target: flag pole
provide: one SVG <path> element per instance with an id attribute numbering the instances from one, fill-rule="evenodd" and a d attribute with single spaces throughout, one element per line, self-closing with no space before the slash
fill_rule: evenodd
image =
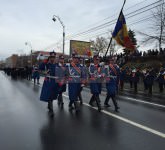
<path id="1" fill-rule="evenodd" d="M 104 57 L 106 58 L 106 56 L 111 45 L 112 41 L 113 38 L 111 37 L 109 44 Z M 119 18 L 122 11 L 126 2 L 126 0 L 124 0 L 121 10 L 119 14 L 119 17 L 117 18 Z M 99 50 L 99 52 L 100 52 L 100 51 Z M 99 54 L 99 53 L 98 52 L 98 54 Z"/>

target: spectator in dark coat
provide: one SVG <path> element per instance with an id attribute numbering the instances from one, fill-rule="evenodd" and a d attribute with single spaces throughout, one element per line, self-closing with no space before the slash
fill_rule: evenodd
<path id="1" fill-rule="evenodd" d="M 152 69 L 150 70 L 149 71 L 149 72 L 146 77 L 146 83 L 149 90 L 149 94 L 152 95 L 152 88 L 155 77 L 154 70 Z"/>

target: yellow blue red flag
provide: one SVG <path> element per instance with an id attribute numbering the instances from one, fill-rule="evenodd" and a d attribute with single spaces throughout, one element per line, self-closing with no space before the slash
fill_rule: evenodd
<path id="1" fill-rule="evenodd" d="M 132 51 L 136 50 L 135 49 L 135 47 L 129 37 L 127 28 L 125 18 L 122 11 L 121 12 L 118 19 L 114 30 L 112 34 L 112 36 L 116 41 L 118 44 Z"/>

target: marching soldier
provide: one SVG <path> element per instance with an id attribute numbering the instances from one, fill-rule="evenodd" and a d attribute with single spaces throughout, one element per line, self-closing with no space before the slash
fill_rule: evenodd
<path id="1" fill-rule="evenodd" d="M 116 89 L 117 95 L 119 91 L 120 77 L 120 70 L 119 66 L 115 63 L 114 63 L 114 67 L 115 67 L 117 72 L 116 85 Z M 114 62 L 114 60 L 112 61 Z"/>
<path id="2" fill-rule="evenodd" d="M 110 58 L 109 63 L 106 67 L 105 65 L 105 72 L 106 82 L 107 96 L 105 100 L 104 105 L 106 107 L 110 107 L 110 105 L 108 103 L 110 98 L 111 98 L 115 107 L 115 110 L 117 113 L 119 108 L 115 98 L 116 94 L 117 89 L 116 91 L 117 85 L 116 86 L 117 82 L 117 69 L 115 63 L 114 65 L 114 60 Z"/>
<path id="3" fill-rule="evenodd" d="M 64 57 L 65 56 L 61 55 L 59 57 L 59 63 L 57 65 L 56 71 L 57 75 L 55 76 L 58 76 L 57 81 L 59 89 L 58 92 L 59 92 L 58 95 L 58 104 L 62 109 L 64 104 L 63 100 L 62 93 L 66 91 L 66 67 L 64 63 Z"/>
<path id="4" fill-rule="evenodd" d="M 12 68 L 11 71 L 11 76 L 13 79 L 17 79 L 17 73 L 16 68 Z"/>
<path id="5" fill-rule="evenodd" d="M 78 108 L 77 102 L 80 90 L 81 90 L 81 84 L 83 76 L 82 73 L 82 69 L 79 63 L 78 64 L 79 60 L 79 56 L 74 53 L 73 55 L 72 53 L 72 59 L 71 63 L 67 66 L 68 82 L 69 98 L 70 102 L 69 103 L 69 110 L 75 109 L 76 113 L 79 109 Z M 74 108 L 73 106 L 74 104 Z"/>
<path id="6" fill-rule="evenodd" d="M 39 84 L 40 75 L 39 70 L 39 68 L 37 64 L 33 66 L 32 76 L 34 80 L 34 85 L 36 82 L 36 78 L 37 80 L 37 84 Z"/>
<path id="7" fill-rule="evenodd" d="M 51 118 L 52 117 L 54 116 L 53 105 L 53 100 L 57 99 L 58 93 L 58 85 L 56 79 L 56 69 L 57 65 L 55 61 L 56 54 L 53 50 L 53 52 L 50 52 L 50 55 L 48 59 L 48 63 L 47 63 L 43 65 L 41 65 L 41 70 L 44 70 L 46 75 L 42 88 L 40 98 L 41 102 L 42 101 L 48 102 L 48 109 L 50 113 Z"/>
<path id="8" fill-rule="evenodd" d="M 101 90 L 102 88 L 101 83 L 102 85 L 101 80 L 103 74 L 102 70 L 103 71 L 99 63 L 100 61 L 100 59 L 98 55 L 94 55 L 93 59 L 94 63 L 95 64 L 90 64 L 89 68 L 90 84 L 90 91 L 91 89 L 92 96 L 89 102 L 90 105 L 93 106 L 93 103 L 95 100 L 98 108 L 98 111 L 101 111 L 101 106 L 100 101 L 99 94 L 101 94 Z"/>
<path id="9" fill-rule="evenodd" d="M 27 80 L 31 80 L 32 76 L 32 67 L 26 66 L 25 69 L 25 74 L 27 75 L 25 75 Z"/>
<path id="10" fill-rule="evenodd" d="M 84 77 L 85 78 L 86 78 L 87 74 L 86 75 L 87 71 L 86 68 L 84 64 L 84 61 L 82 57 L 80 57 L 79 62 L 81 67 L 82 73 Z M 79 102 L 80 100 L 80 105 L 84 104 L 83 103 L 82 94 L 81 93 L 83 89 L 84 85 L 85 86 L 82 82 L 81 86 L 78 97 Z M 85 79 L 83 80 L 85 81 Z"/>

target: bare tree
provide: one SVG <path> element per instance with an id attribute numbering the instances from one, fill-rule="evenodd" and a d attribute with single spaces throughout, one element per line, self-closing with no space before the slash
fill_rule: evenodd
<path id="1" fill-rule="evenodd" d="M 152 12 L 153 18 L 152 16 L 151 23 L 152 23 L 150 27 L 151 31 L 154 34 L 149 34 L 141 32 L 139 32 L 140 34 L 144 36 L 144 38 L 142 42 L 143 43 L 147 43 L 145 44 L 156 42 L 156 45 L 158 42 L 159 48 L 160 49 L 162 48 L 162 44 L 165 44 L 165 5 L 164 0 L 162 0 L 161 5 L 156 8 L 156 10 Z"/>
<path id="2" fill-rule="evenodd" d="M 97 37 L 95 41 L 91 41 L 91 44 L 94 50 L 94 51 L 98 53 L 98 52 L 103 53 L 105 52 L 108 45 L 108 40 L 106 38 L 102 37 Z"/>
<path id="3" fill-rule="evenodd" d="M 116 41 L 112 40 L 109 50 L 109 55 L 112 56 L 116 53 L 114 52 L 117 52 L 117 47 L 116 49 L 117 44 L 116 46 Z"/>

